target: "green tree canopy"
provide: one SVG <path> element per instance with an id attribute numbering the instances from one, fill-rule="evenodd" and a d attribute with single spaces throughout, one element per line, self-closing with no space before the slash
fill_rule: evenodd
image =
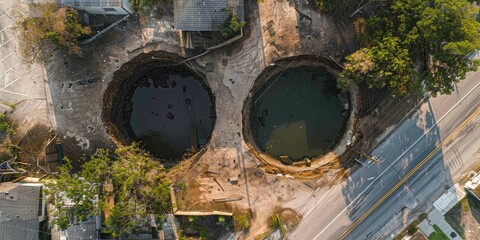
<path id="1" fill-rule="evenodd" d="M 84 221 L 95 215 L 105 212 L 107 216 L 105 223 L 105 230 L 115 236 L 129 233 L 136 227 L 144 226 L 148 219 L 148 214 L 159 214 L 167 212 L 170 208 L 169 189 L 170 182 L 164 178 L 164 170 L 157 161 L 152 160 L 149 154 L 139 148 L 136 143 L 130 146 L 118 148 L 112 156 L 107 150 L 99 149 L 89 160 L 83 164 L 80 171 L 73 173 L 73 168 L 68 159 L 65 164 L 58 168 L 58 174 L 54 179 L 47 182 L 47 193 L 56 210 L 53 212 L 54 222 L 61 229 L 65 229 L 73 223 Z"/>
<path id="2" fill-rule="evenodd" d="M 20 43 L 22 54 L 25 59 L 34 59 L 40 55 L 53 45 L 59 47 L 65 47 L 72 53 L 78 54 L 81 52 L 78 43 L 78 38 L 91 34 L 91 28 L 82 25 L 78 19 L 76 10 L 71 8 L 63 7 L 59 8 L 54 4 L 40 4 L 36 6 L 38 12 L 38 16 L 25 18 L 18 22 L 17 27 L 21 36 L 22 41 Z"/>
<path id="3" fill-rule="evenodd" d="M 405 94 L 411 91 L 419 92 L 423 89 L 422 82 L 426 90 L 435 93 L 449 94 L 454 88 L 454 84 L 465 77 L 467 72 L 477 69 L 479 62 L 468 58 L 468 54 L 480 49 L 480 42 L 479 35 L 480 23 L 476 21 L 475 16 L 479 9 L 465 0 L 392 0 L 380 2 L 383 10 L 379 11 L 377 16 L 367 19 L 366 23 L 367 35 L 365 45 L 367 49 L 361 49 L 347 58 L 345 69 L 340 76 L 339 87 L 346 88 L 350 83 L 364 81 L 371 87 L 379 87 L 388 86 L 397 94 Z M 358 65 L 358 56 L 362 56 L 369 61 L 374 62 L 367 72 L 361 70 L 352 66 Z"/>
<path id="4" fill-rule="evenodd" d="M 228 38 L 232 37 L 240 32 L 243 27 L 245 26 L 246 22 L 242 22 L 238 21 L 237 16 L 230 10 L 229 9 L 229 14 L 227 19 L 224 24 L 224 28 L 222 31 L 222 35 L 223 37 Z"/>

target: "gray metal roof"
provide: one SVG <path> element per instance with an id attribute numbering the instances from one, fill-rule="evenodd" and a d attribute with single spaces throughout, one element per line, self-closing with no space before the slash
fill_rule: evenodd
<path id="1" fill-rule="evenodd" d="M 10 239 L 15 240 L 19 239 L 24 240 L 39 240 L 39 223 L 38 219 L 24 220 L 15 219 L 12 220 L 0 222 L 0 239 Z"/>
<path id="2" fill-rule="evenodd" d="M 39 213 L 40 193 L 41 187 L 35 186 L 31 186 L 19 185 L 15 183 L 6 182 L 8 183 L 0 183 L 0 221 L 5 218 L 10 219 L 16 219 L 25 220 L 38 219 Z"/>
<path id="3" fill-rule="evenodd" d="M 67 239 L 81 240 L 82 239 L 96 239 L 96 235 L 97 235 L 95 218 L 93 217 L 88 220 L 87 221 L 72 225 L 67 229 L 63 231 L 59 231 L 56 228 L 52 230 L 52 240 L 60 240 L 63 236 Z"/>
<path id="4" fill-rule="evenodd" d="M 39 212 L 41 204 L 40 197 L 41 186 L 24 185 L 8 182 L 6 183 L 0 183 L 0 239 L 38 239 L 39 223 Z"/>
<path id="5" fill-rule="evenodd" d="M 244 21 L 244 0 L 174 0 L 174 17 L 175 27 L 177 30 L 190 31 L 219 31 L 223 29 L 223 25 L 228 17 L 228 10 L 231 10 L 237 17 L 238 21 Z"/>

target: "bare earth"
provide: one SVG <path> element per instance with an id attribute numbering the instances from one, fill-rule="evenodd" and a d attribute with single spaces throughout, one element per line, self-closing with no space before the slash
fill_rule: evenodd
<path id="1" fill-rule="evenodd" d="M 266 0 L 258 5 L 253 1 L 248 1 L 246 12 L 251 13 L 247 21 L 249 26 L 244 38 L 230 46 L 219 49 L 187 63 L 195 69 L 204 72 L 208 83 L 215 96 L 217 119 L 210 142 L 198 159 L 192 159 L 179 166 L 178 176 L 187 183 L 188 193 L 184 204 L 185 210 L 202 209 L 222 210 L 252 209 L 254 219 L 247 239 L 262 233 L 267 229 L 267 220 L 276 208 L 289 202 L 289 208 L 300 209 L 305 199 L 315 194 L 309 186 L 318 187 L 338 179 L 337 170 L 324 172 L 323 178 L 311 180 L 306 183 L 287 177 L 267 173 L 258 167 L 259 163 L 253 156 L 242 137 L 242 107 L 256 79 L 266 66 L 282 58 L 304 54 L 315 55 L 339 62 L 349 52 L 344 49 L 353 49 L 353 30 L 344 25 L 338 26 L 328 17 L 315 11 L 308 6 L 298 5 L 298 11 L 305 15 L 300 16 L 292 4 L 287 1 Z M 11 116 L 19 125 L 18 134 L 20 138 L 33 126 L 40 124 L 53 129 L 61 136 L 65 152 L 71 159 L 78 160 L 93 153 L 97 147 L 115 148 L 114 144 L 106 130 L 101 119 L 102 97 L 114 73 L 121 65 L 142 53 L 154 51 L 163 51 L 182 54 L 177 33 L 173 28 L 173 17 L 169 15 L 142 18 L 141 24 L 137 22 L 129 22 L 122 24 L 91 44 L 83 47 L 83 56 L 67 56 L 63 51 L 55 51 L 50 62 L 41 64 L 24 64 L 19 59 L 11 27 L 14 21 L 9 17 L 0 17 L 0 22 L 8 41 L 2 44 L 1 58 L 0 100 L 6 104 L 19 103 Z M 27 9 L 26 4 L 11 0 L 0 3 L 1 10 L 8 12 L 12 9 Z M 212 203 L 221 198 L 235 200 L 229 203 Z M 207 73 L 205 66 L 211 63 L 215 67 Z M 229 183 L 229 178 L 238 178 L 238 184 Z"/>

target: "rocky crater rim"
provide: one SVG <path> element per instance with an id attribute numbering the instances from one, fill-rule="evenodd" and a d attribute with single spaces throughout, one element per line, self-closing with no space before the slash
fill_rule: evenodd
<path id="1" fill-rule="evenodd" d="M 276 61 L 265 68 L 257 78 L 244 103 L 242 112 L 243 118 L 243 132 L 244 140 L 257 158 L 268 165 L 282 169 L 283 167 L 285 172 L 302 172 L 309 169 L 314 169 L 322 166 L 331 164 L 343 154 L 346 150 L 347 145 L 354 141 L 352 139 L 355 131 L 354 127 L 357 119 L 357 109 L 359 97 L 357 86 L 353 86 L 345 93 L 341 93 L 343 99 L 339 99 L 342 108 L 348 115 L 342 132 L 340 132 L 335 144 L 325 153 L 311 159 L 309 165 L 304 161 L 296 161 L 292 163 L 293 166 L 284 163 L 280 157 L 271 155 L 261 149 L 254 138 L 252 126 L 254 114 L 253 102 L 257 98 L 256 93 L 260 91 L 271 78 L 278 76 L 288 69 L 305 68 L 323 68 L 332 76 L 337 79 L 341 68 L 334 62 L 326 58 L 314 55 L 300 55 L 296 56 L 288 57 Z"/>
<path id="2" fill-rule="evenodd" d="M 131 100 L 136 88 L 140 87 L 140 78 L 145 74 L 153 70 L 161 68 L 165 68 L 169 71 L 175 71 L 174 74 L 189 75 L 200 81 L 203 88 L 208 94 L 213 109 L 211 109 L 213 115 L 215 115 L 215 99 L 203 73 L 193 69 L 183 62 L 185 59 L 177 54 L 161 51 L 153 51 L 155 52 L 142 53 L 134 57 L 120 67 L 113 75 L 111 80 L 103 93 L 101 118 L 106 128 L 107 133 L 112 140 L 118 147 L 128 145 L 138 140 L 133 131 L 130 122 L 130 117 L 127 112 L 132 111 L 132 105 Z M 211 130 L 206 144 L 195 150 L 197 152 L 207 147 L 211 139 Z M 194 154 L 196 152 L 192 152 L 188 155 L 184 155 L 174 161 L 181 160 Z M 215 125 L 216 116 L 213 117 L 212 130 Z"/>

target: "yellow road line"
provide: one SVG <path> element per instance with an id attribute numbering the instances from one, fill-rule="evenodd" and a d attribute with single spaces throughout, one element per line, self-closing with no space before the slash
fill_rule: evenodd
<path id="1" fill-rule="evenodd" d="M 471 121 L 480 113 L 480 107 L 471 115 L 458 127 L 438 146 L 426 157 L 413 169 L 405 176 L 392 188 L 376 203 L 356 221 L 346 231 L 342 233 L 338 239 L 342 239 L 350 232 L 361 222 L 372 212 L 383 202 L 397 189 L 415 173 L 429 160 L 445 145 L 454 137 Z"/>

